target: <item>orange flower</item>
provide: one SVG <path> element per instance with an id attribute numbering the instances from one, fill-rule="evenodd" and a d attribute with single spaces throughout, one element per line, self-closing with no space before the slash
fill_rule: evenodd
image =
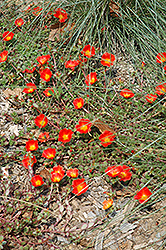
<path id="1" fill-rule="evenodd" d="M 22 162 L 23 166 L 27 169 L 29 168 L 27 167 L 33 167 L 34 163 L 38 162 L 37 161 L 35 156 L 32 157 L 27 155 L 24 155 Z"/>
<path id="2" fill-rule="evenodd" d="M 49 137 L 49 132 L 42 132 L 44 133 L 40 133 L 38 139 L 40 142 L 46 142 Z"/>
<path id="3" fill-rule="evenodd" d="M 63 179 L 63 175 L 58 173 L 52 173 L 51 176 L 51 181 L 54 182 L 59 182 Z"/>
<path id="4" fill-rule="evenodd" d="M 69 68 L 73 70 L 75 69 L 75 67 L 79 65 L 79 60 L 68 60 L 70 61 L 66 61 L 65 64 L 65 68 Z"/>
<path id="5" fill-rule="evenodd" d="M 26 84 L 27 88 L 24 88 L 23 91 L 25 93 L 30 93 L 34 92 L 37 88 L 36 85 L 30 82 L 31 83 L 28 83 Z"/>
<path id="6" fill-rule="evenodd" d="M 77 109 L 81 109 L 83 107 L 84 103 L 84 99 L 80 98 L 76 98 L 73 102 L 74 108 Z"/>
<path id="7" fill-rule="evenodd" d="M 96 72 L 92 72 L 86 76 L 86 78 L 85 82 L 88 87 L 90 83 L 91 85 L 97 81 L 97 73 Z"/>
<path id="8" fill-rule="evenodd" d="M 53 167 L 53 171 L 51 173 L 51 181 L 54 182 L 60 182 L 64 176 L 65 170 L 64 172 L 63 168 L 59 165 L 55 167 Z"/>
<path id="9" fill-rule="evenodd" d="M 36 175 L 31 178 L 31 182 L 34 187 L 36 187 L 40 186 L 44 184 L 43 178 L 39 175 Z"/>
<path id="10" fill-rule="evenodd" d="M 120 95 L 127 99 L 130 98 L 134 97 L 134 93 L 130 90 L 125 88 L 126 89 L 123 89 L 120 93 Z"/>
<path id="11" fill-rule="evenodd" d="M 7 31 L 5 32 L 4 32 L 2 36 L 3 36 L 3 40 L 5 41 L 9 41 L 13 39 L 14 33 L 12 32 Z"/>
<path id="12" fill-rule="evenodd" d="M 166 52 L 162 52 L 164 53 L 158 53 L 156 57 L 156 62 L 158 63 L 162 63 L 166 62 Z"/>
<path id="13" fill-rule="evenodd" d="M 0 63 L 6 61 L 8 56 L 8 51 L 4 50 L 4 51 L 0 53 Z"/>
<path id="14" fill-rule="evenodd" d="M 59 19 L 59 23 L 60 21 L 61 23 L 66 21 L 67 17 L 67 15 L 66 11 L 60 8 L 58 8 L 55 13 L 54 16 Z"/>
<path id="15" fill-rule="evenodd" d="M 105 200 L 103 203 L 103 209 L 105 210 L 112 206 L 113 202 L 113 199 L 108 199 L 110 200 Z"/>
<path id="16" fill-rule="evenodd" d="M 124 165 L 122 166 L 122 170 L 118 175 L 119 178 L 120 176 L 120 181 L 126 181 L 131 179 L 132 173 L 128 171 L 130 171 L 130 168 L 128 166 Z"/>
<path id="17" fill-rule="evenodd" d="M 46 56 L 42 55 L 44 56 L 40 56 L 35 59 L 42 65 L 45 64 L 49 59 L 50 61 L 51 56 L 49 55 L 44 55 Z"/>
<path id="18" fill-rule="evenodd" d="M 76 194 L 78 196 L 84 193 L 88 190 L 88 186 L 87 185 L 85 181 L 84 183 L 85 179 L 83 178 L 81 179 L 73 180 L 72 185 L 73 189 L 72 193 Z"/>
<path id="19" fill-rule="evenodd" d="M 24 22 L 22 18 L 19 18 L 15 20 L 15 24 L 17 27 L 21 27 L 24 23 Z"/>
<path id="20" fill-rule="evenodd" d="M 89 119 L 80 119 L 79 121 L 79 125 L 78 123 L 75 127 L 78 132 L 82 133 L 86 133 L 90 132 L 92 124 Z"/>
<path id="21" fill-rule="evenodd" d="M 146 63 L 142 61 L 142 66 L 143 68 L 146 64 Z"/>
<path id="22" fill-rule="evenodd" d="M 107 52 L 103 54 L 101 58 L 101 64 L 104 66 L 108 66 L 109 68 L 112 64 L 113 66 L 113 64 L 115 60 L 115 56 L 114 55 Z"/>
<path id="23" fill-rule="evenodd" d="M 50 173 L 58 173 L 64 176 L 65 171 L 64 171 L 62 166 L 58 165 L 54 167 L 53 166 L 53 171 Z"/>
<path id="24" fill-rule="evenodd" d="M 166 92 L 166 83 L 162 84 L 161 84 L 155 87 L 156 91 L 157 94 L 160 95 L 164 95 Z"/>
<path id="25" fill-rule="evenodd" d="M 152 103 L 157 99 L 157 95 L 151 94 L 147 94 L 145 97 L 147 102 Z"/>
<path id="26" fill-rule="evenodd" d="M 140 203 L 147 202 L 149 198 L 152 194 L 148 188 L 146 187 L 142 188 L 134 197 L 134 199 L 139 200 Z"/>
<path id="27" fill-rule="evenodd" d="M 67 129 L 66 128 L 61 130 L 60 129 L 58 141 L 60 141 L 64 143 L 69 142 L 71 140 L 73 132 L 71 131 L 73 130 Z"/>
<path id="28" fill-rule="evenodd" d="M 49 148 L 45 150 L 44 150 L 42 154 L 42 157 L 49 159 L 53 159 L 54 158 L 56 153 L 56 149 L 54 148 Z"/>
<path id="29" fill-rule="evenodd" d="M 108 130 L 105 131 L 100 135 L 99 140 L 101 141 L 101 145 L 105 147 L 106 147 L 111 144 L 112 144 L 113 140 L 114 142 L 115 135 L 110 131 L 106 131 Z"/>
<path id="30" fill-rule="evenodd" d="M 40 72 L 40 77 L 47 82 L 51 80 L 50 79 L 52 75 L 52 73 L 49 68 L 48 68 L 44 69 L 44 70 Z"/>
<path id="31" fill-rule="evenodd" d="M 106 174 L 111 177 L 115 177 L 119 175 L 117 174 L 121 174 L 119 173 L 123 170 L 122 166 L 116 166 L 118 167 L 114 166 L 109 166 L 105 171 Z"/>
<path id="32" fill-rule="evenodd" d="M 44 89 L 46 90 L 42 92 L 45 94 L 45 96 L 49 97 L 53 95 L 54 93 L 54 89 L 52 88 L 46 88 L 48 89 Z"/>
<path id="33" fill-rule="evenodd" d="M 46 126 L 48 122 L 48 121 L 47 117 L 43 114 L 41 114 L 35 118 L 34 121 L 37 127 L 38 126 L 40 128 L 42 128 Z"/>
<path id="34" fill-rule="evenodd" d="M 72 168 L 68 170 L 67 170 L 66 174 L 68 175 L 66 176 L 73 178 L 77 178 L 78 176 L 78 169 L 76 168 L 72 169 Z"/>
<path id="35" fill-rule="evenodd" d="M 89 45 L 85 45 L 85 46 L 81 52 L 83 55 L 89 58 L 90 58 L 95 55 L 95 48 L 93 46 Z"/>
<path id="36" fill-rule="evenodd" d="M 29 151 L 33 151 L 38 149 L 38 141 L 36 140 L 28 140 L 26 143 L 26 150 Z"/>

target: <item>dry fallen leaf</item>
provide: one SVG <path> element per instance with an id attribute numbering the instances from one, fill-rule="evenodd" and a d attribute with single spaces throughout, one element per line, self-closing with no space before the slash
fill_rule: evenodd
<path id="1" fill-rule="evenodd" d="M 25 218 L 30 217 L 31 220 L 33 213 L 33 211 L 29 211 L 31 212 L 25 212 L 22 216 L 23 218 L 27 217 Z"/>
<path id="2" fill-rule="evenodd" d="M 98 128 L 102 134 L 104 131 L 109 131 L 113 133 L 114 133 L 116 132 L 112 129 L 106 124 L 99 119 L 95 121 L 95 123 L 94 121 L 92 125 Z"/>
<path id="3" fill-rule="evenodd" d="M 117 3 L 111 0 L 109 4 L 110 12 L 111 16 L 113 16 L 117 17 L 121 16 L 119 9 L 120 8 L 119 5 L 118 1 Z"/>
<path id="4" fill-rule="evenodd" d="M 48 40 L 50 41 L 54 41 L 55 36 L 59 42 L 60 39 L 60 35 L 62 35 L 66 32 L 70 31 L 74 28 L 75 24 L 75 23 L 70 24 L 68 23 L 58 24 L 60 23 L 56 23 L 52 25 L 51 24 L 50 29 L 51 29 Z M 69 40 L 71 37 L 71 32 L 69 35 Z M 69 41 L 64 42 L 66 43 Z"/>
<path id="5" fill-rule="evenodd" d="M 51 177 L 51 175 L 47 168 L 44 168 L 44 169 L 40 171 L 39 175 L 40 175 L 44 178 L 49 181 Z"/>

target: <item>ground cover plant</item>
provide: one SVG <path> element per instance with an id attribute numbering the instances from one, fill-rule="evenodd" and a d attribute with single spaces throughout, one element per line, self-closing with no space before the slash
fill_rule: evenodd
<path id="1" fill-rule="evenodd" d="M 2 105 L 1 122 L 1 164 L 0 205 L 0 249 L 37 249 L 41 245 L 48 249 L 67 249 L 56 242 L 57 235 L 63 236 L 70 243 L 81 245 L 81 241 L 90 234 L 98 230 L 102 232 L 113 223 L 114 213 L 123 209 L 128 205 L 134 204 L 132 208 L 125 212 L 125 219 L 132 221 L 139 221 L 143 219 L 142 211 L 151 215 L 158 212 L 154 206 L 165 199 L 166 143 L 165 139 L 166 103 L 166 73 L 165 8 L 164 1 L 105 1 L 48 1 L 5 1 L 1 2 L 0 57 L 0 78 L 1 94 L 7 106 Z M 82 202 L 90 197 L 92 204 L 96 197 L 92 195 L 96 180 L 104 182 L 105 188 L 100 201 L 101 211 L 93 221 L 88 221 L 77 224 L 75 220 L 73 201 Z M 127 195 L 129 199 L 121 208 L 116 205 L 120 198 L 118 194 L 121 193 L 121 199 Z M 95 236 L 83 247 L 93 249 L 97 237 Z M 164 217 L 153 229 L 157 231 L 164 226 Z M 159 248 L 164 250 L 165 234 Z M 6 131 L 8 124 L 10 128 Z M 165 205 L 161 208 L 165 210 Z"/>

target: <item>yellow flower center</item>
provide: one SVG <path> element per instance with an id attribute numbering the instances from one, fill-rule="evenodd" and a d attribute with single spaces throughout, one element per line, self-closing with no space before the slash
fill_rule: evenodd
<path id="1" fill-rule="evenodd" d="M 166 92 L 166 89 L 163 87 L 160 89 L 164 92 Z"/>
<path id="2" fill-rule="evenodd" d="M 128 93 L 124 93 L 124 97 L 129 97 L 131 95 Z"/>
<path id="3" fill-rule="evenodd" d="M 104 140 L 104 142 L 110 142 L 110 138 L 109 137 L 105 137 Z"/>
<path id="4" fill-rule="evenodd" d="M 2 55 L 1 58 L 3 62 L 6 58 L 6 56 Z"/>
<path id="5" fill-rule="evenodd" d="M 45 59 L 41 59 L 41 63 L 44 64 L 45 63 Z"/>
<path id="6" fill-rule="evenodd" d="M 166 60 L 166 58 L 165 57 L 161 57 L 161 62 L 165 62 Z"/>
<path id="7" fill-rule="evenodd" d="M 66 140 L 70 137 L 66 134 L 65 134 L 62 136 L 64 140 Z"/>
<path id="8" fill-rule="evenodd" d="M 50 75 L 49 74 L 45 74 L 45 78 L 47 81 L 50 77 Z"/>
<path id="9" fill-rule="evenodd" d="M 91 55 L 91 51 L 87 50 L 85 53 L 85 55 L 91 56 L 89 55 Z"/>
<path id="10" fill-rule="evenodd" d="M 41 181 L 39 180 L 37 180 L 36 183 L 37 186 L 40 186 L 41 185 Z"/>
<path id="11" fill-rule="evenodd" d="M 70 177 L 74 177 L 72 178 L 76 177 L 76 174 L 74 173 L 69 174 L 72 176 Z"/>
<path id="12" fill-rule="evenodd" d="M 30 93 L 34 91 L 34 89 L 33 88 L 29 88 L 28 91 Z"/>
<path id="13" fill-rule="evenodd" d="M 82 186 L 80 185 L 77 186 L 78 193 L 82 191 Z"/>
<path id="14" fill-rule="evenodd" d="M 77 105 L 78 108 L 82 107 L 82 103 L 80 102 L 78 102 Z"/>
<path id="15" fill-rule="evenodd" d="M 63 19 L 63 15 L 61 13 L 59 16 L 60 21 L 61 20 Z"/>
<path id="16" fill-rule="evenodd" d="M 89 128 L 87 127 L 89 126 L 85 125 L 80 128 L 84 131 L 85 131 Z"/>
<path id="17" fill-rule="evenodd" d="M 94 77 L 90 79 L 91 84 L 92 83 L 95 83 L 95 78 Z"/>
<path id="18" fill-rule="evenodd" d="M 143 194 L 141 198 L 141 200 L 145 200 L 149 197 L 145 194 Z"/>
<path id="19" fill-rule="evenodd" d="M 30 150 L 35 150 L 36 146 L 35 145 L 31 145 L 30 148 Z"/>
<path id="20" fill-rule="evenodd" d="M 40 125 L 42 126 L 45 125 L 46 122 L 44 121 L 40 121 Z"/>
<path id="21" fill-rule="evenodd" d="M 116 170 L 112 172 L 112 176 L 118 175 L 117 174 Z"/>
<path id="22" fill-rule="evenodd" d="M 50 154 L 46 157 L 50 158 L 54 158 L 54 155 L 52 154 Z"/>
<path id="23" fill-rule="evenodd" d="M 104 59 L 105 63 L 110 63 L 110 59 Z"/>
<path id="24" fill-rule="evenodd" d="M 121 179 L 122 178 L 126 177 L 126 173 L 122 172 L 120 174 Z"/>

